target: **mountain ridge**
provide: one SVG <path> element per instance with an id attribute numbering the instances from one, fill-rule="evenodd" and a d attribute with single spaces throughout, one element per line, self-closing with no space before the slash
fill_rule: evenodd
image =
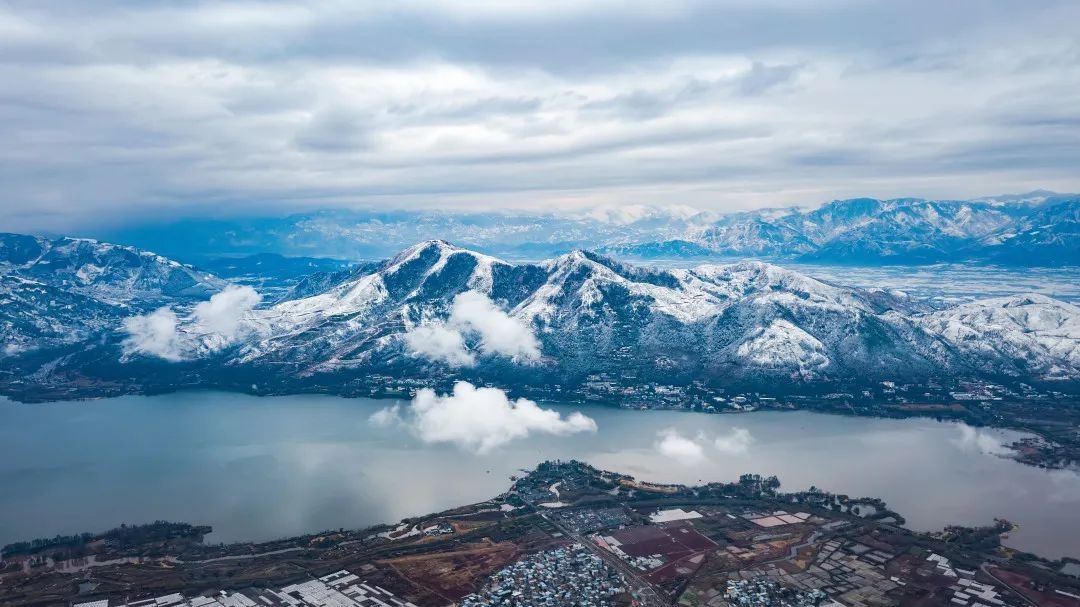
<path id="1" fill-rule="evenodd" d="M 1080 266 L 1080 195 L 1060 195 L 1037 191 L 1024 195 L 958 200 L 857 198 L 831 201 L 814 208 L 764 209 L 723 214 L 702 210 L 651 208 L 625 213 L 604 212 L 570 213 L 407 211 L 324 210 L 278 218 L 241 218 L 233 220 L 188 220 L 160 226 L 141 226 L 104 232 L 114 240 L 165 247 L 175 256 L 197 260 L 205 256 L 262 253 L 368 260 L 386 258 L 416 242 L 452 234 L 457 242 L 484 253 L 517 259 L 543 259 L 581 248 L 624 257 L 659 258 L 694 258 L 755 257 L 777 261 L 802 261 L 867 265 L 971 262 L 1023 266 Z"/>
<path id="2" fill-rule="evenodd" d="M 111 386 L 217 386 L 245 381 L 268 389 L 337 391 L 374 389 L 379 381 L 430 385 L 459 378 L 531 389 L 544 386 L 574 389 L 600 382 L 623 388 L 661 383 L 721 391 L 754 385 L 783 390 L 835 391 L 842 386 L 894 383 L 958 385 L 964 382 L 1053 382 L 1065 388 L 1080 383 L 1080 307 L 1041 295 L 1026 294 L 948 305 L 889 290 L 844 287 L 760 260 L 669 269 L 631 264 L 587 250 L 575 250 L 539 263 L 514 263 L 435 239 L 414 244 L 388 259 L 346 271 L 318 274 L 300 290 L 260 305 L 253 291 L 237 308 L 214 299 L 238 290 L 218 278 L 203 285 L 221 287 L 208 303 L 179 292 L 122 305 L 81 294 L 84 287 L 59 281 L 50 289 L 74 299 L 59 313 L 46 302 L 57 301 L 57 295 L 26 301 L 0 325 L 6 343 L 23 344 L 0 356 L 0 365 L 49 384 L 108 382 Z M 140 346 L 132 325 L 158 331 L 145 339 L 169 344 L 169 361 Z M 42 285 L 9 269 L 0 284 Z M 107 274 L 126 287 L 128 274 Z M 517 340 L 534 340 L 535 346 L 520 349 Z M 228 326 L 228 335 L 214 333 L 214 326 Z M 74 266 L 57 264 L 66 278 Z M 225 317 L 208 321 L 211 312 Z M 115 291 L 97 284 L 103 294 Z M 153 322 L 129 323 L 135 317 Z"/>

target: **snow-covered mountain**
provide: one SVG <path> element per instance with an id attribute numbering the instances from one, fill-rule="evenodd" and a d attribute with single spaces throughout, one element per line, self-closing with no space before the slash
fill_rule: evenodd
<path id="1" fill-rule="evenodd" d="M 153 253 L 133 247 L 99 242 L 94 240 L 62 237 L 54 240 L 28 235 L 0 233 L 0 273 L 14 275 L 97 299 L 118 304 L 141 303 L 181 298 L 202 299 L 221 289 L 226 283 L 215 276 Z"/>
<path id="2" fill-rule="evenodd" d="M 950 307 L 889 290 L 847 288 L 759 261 L 671 270 L 632 265 L 581 249 L 538 263 L 512 263 L 438 240 L 419 242 L 387 260 L 347 270 L 315 273 L 279 300 L 258 305 L 257 295 L 227 289 L 210 301 L 193 306 L 193 293 L 210 293 L 221 280 L 137 251 L 134 260 L 152 260 L 149 268 L 113 264 L 90 280 L 79 280 L 78 263 L 55 263 L 58 272 L 46 283 L 23 274 L 39 268 L 30 241 L 10 239 L 5 249 L 9 267 L 0 284 L 0 331 L 10 350 L 1 362 L 48 383 L 171 386 L 265 385 L 283 389 L 351 390 L 376 385 L 380 377 L 426 382 L 463 378 L 513 387 L 578 386 L 594 381 L 629 387 L 653 384 L 698 385 L 709 389 L 751 385 L 822 391 L 886 381 L 949 384 L 979 379 L 1075 386 L 1080 379 L 1080 308 L 1037 294 L 970 302 Z M 109 299 L 118 292 L 149 294 L 142 303 Z M 109 244 L 98 252 L 77 254 L 77 259 L 109 260 Z M 199 281 L 141 279 L 177 272 Z"/>
<path id="3" fill-rule="evenodd" d="M 1019 218 L 1016 222 L 994 232 L 980 241 L 979 247 L 986 251 L 987 257 L 991 262 L 1015 265 L 1029 265 L 1031 260 L 1039 260 L 1039 264 L 1031 265 L 1071 266 L 1080 265 L 1080 199 L 1044 203 L 1031 213 Z"/>
<path id="4" fill-rule="evenodd" d="M 740 213 L 723 218 L 698 234 L 682 238 L 720 255 L 750 255 L 768 258 L 847 264 L 898 264 L 903 265 L 966 261 L 1037 266 L 1067 266 L 1080 264 L 1080 231 L 1077 217 L 1080 212 L 1080 198 L 1038 196 L 1004 202 L 993 200 L 959 201 L 854 199 L 830 202 L 813 211 L 762 212 Z M 663 248 L 660 243 L 636 244 L 636 249 Z"/>
<path id="5" fill-rule="evenodd" d="M 316 256 L 355 260 L 383 259 L 418 241 L 452 235 L 455 242 L 479 251 L 514 259 L 542 259 L 582 248 L 620 257 L 673 258 L 751 258 L 854 264 L 916 264 L 968 261 L 1028 266 L 1080 266 L 1080 196 L 1035 192 L 1025 195 L 972 200 L 876 199 L 867 198 L 833 201 L 812 210 L 793 208 L 756 210 L 723 215 L 679 207 L 650 208 L 637 206 L 580 213 L 542 214 L 521 212 L 491 213 L 436 211 L 321 211 L 280 218 L 257 218 L 226 220 L 194 220 L 159 226 L 142 225 L 106 234 L 112 239 L 163 250 L 177 258 L 199 260 L 217 256 L 271 252 L 293 256 Z"/>
<path id="6" fill-rule="evenodd" d="M 111 332 L 123 318 L 166 303 L 182 304 L 206 298 L 225 287 L 226 282 L 214 276 L 152 253 L 129 247 L 83 239 L 61 238 L 52 240 L 40 237 L 16 234 L 0 234 L 0 336 L 4 345 L 0 357 L 65 344 L 78 343 Z"/>
<path id="7" fill-rule="evenodd" d="M 1080 365 L 1080 307 L 1037 294 L 1029 294 L 1012 297 L 997 298 L 966 304 L 925 315 L 919 319 L 921 325 L 950 343 L 976 367 L 983 371 L 1020 376 L 1075 378 Z"/>
<path id="8" fill-rule="evenodd" d="M 292 368 L 299 374 L 430 369 L 434 373 L 450 370 L 453 365 L 412 352 L 408 335 L 419 327 L 440 326 L 455 314 L 455 298 L 465 292 L 483 293 L 505 316 L 534 333 L 541 346 L 542 360 L 522 362 L 483 352 L 483 334 L 462 334 L 463 345 L 478 357 L 475 372 L 510 373 L 553 381 L 572 381 L 596 374 L 625 374 L 647 380 L 723 382 L 766 377 L 798 382 L 838 380 L 978 376 L 1080 378 L 1080 308 L 1041 296 L 1019 296 L 1020 308 L 989 300 L 941 310 L 897 292 L 851 289 L 830 284 L 760 261 L 667 270 L 628 265 L 587 251 L 576 251 L 537 264 L 514 264 L 438 241 L 418 243 L 386 262 L 342 276 L 319 293 L 290 299 L 249 313 L 252 337 L 229 354 L 232 364 Z M 1007 336 L 1010 347 L 999 345 Z"/>
<path id="9" fill-rule="evenodd" d="M 85 295 L 16 275 L 2 275 L 0 279 L 0 344 L 0 359 L 43 347 L 82 342 L 93 338 L 97 334 L 111 331 L 130 310 Z"/>

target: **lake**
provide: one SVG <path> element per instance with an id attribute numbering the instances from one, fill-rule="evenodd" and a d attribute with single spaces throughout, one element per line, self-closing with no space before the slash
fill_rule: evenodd
<path id="1" fill-rule="evenodd" d="M 1045 471 L 992 454 L 1010 433 L 965 430 L 958 425 L 919 419 L 895 420 L 833 416 L 803 412 L 759 412 L 737 415 L 622 410 L 595 406 L 551 406 L 564 413 L 579 409 L 596 421 L 598 432 L 563 436 L 531 436 L 480 456 L 446 444 L 425 444 L 401 427 L 377 428 L 367 418 L 390 402 L 309 395 L 262 398 L 229 393 L 186 392 L 168 395 L 26 405 L 0 399 L 0 543 L 164 519 L 214 525 L 211 541 L 263 540 L 338 527 L 356 528 L 483 500 L 507 489 L 510 475 L 548 458 L 579 458 L 599 467 L 629 473 L 643 480 L 679 482 L 730 481 L 746 471 L 778 476 L 788 491 L 816 486 L 854 496 L 881 496 L 916 529 L 936 529 L 951 523 L 980 524 L 1002 516 L 1020 524 L 1007 543 L 1049 557 L 1080 556 L 1080 475 L 1074 471 Z M 725 451 L 708 444 L 705 461 L 686 463 L 657 450 L 657 431 L 674 427 L 685 436 L 724 437 L 743 427 L 751 439 Z"/>

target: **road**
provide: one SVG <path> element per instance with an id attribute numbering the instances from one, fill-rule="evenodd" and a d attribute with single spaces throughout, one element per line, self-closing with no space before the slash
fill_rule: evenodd
<path id="1" fill-rule="evenodd" d="M 1032 607 L 1040 607 L 1039 604 L 1021 593 L 1015 590 L 1008 584 L 993 574 L 988 563 L 983 563 L 979 568 L 987 575 L 1010 593 L 1018 597 Z"/>

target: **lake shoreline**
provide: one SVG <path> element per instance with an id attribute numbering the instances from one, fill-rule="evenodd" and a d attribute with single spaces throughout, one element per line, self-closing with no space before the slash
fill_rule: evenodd
<path id="1" fill-rule="evenodd" d="M 683 411 L 634 411 L 596 404 L 539 403 L 567 415 L 576 410 L 597 420 L 599 433 L 568 437 L 533 436 L 485 455 L 473 454 L 452 444 L 425 444 L 406 428 L 386 430 L 370 426 L 368 417 L 395 400 L 311 395 L 255 398 L 230 392 L 195 391 L 152 397 L 131 396 L 86 403 L 66 401 L 32 406 L 0 401 L 0 478 L 11 491 L 0 503 L 1 539 L 8 542 L 32 534 L 47 535 L 159 518 L 208 522 L 220 541 L 262 540 L 325 528 L 356 528 L 475 501 L 496 491 L 508 477 L 546 457 L 574 457 L 609 469 L 620 468 L 648 481 L 725 480 L 746 472 L 774 473 L 790 487 L 822 486 L 845 493 L 882 496 L 907 517 L 912 528 L 930 530 L 953 524 L 984 524 L 998 516 L 1018 521 L 1022 527 L 1009 542 L 1030 551 L 1049 554 L 1080 543 L 1080 532 L 1060 534 L 1069 507 L 1080 507 L 1080 475 L 1068 470 L 1042 470 L 981 450 L 979 440 L 1005 446 L 1020 437 L 1011 431 L 970 428 L 970 444 L 956 423 L 941 423 L 925 417 L 900 419 L 833 415 L 810 411 L 758 411 L 741 415 L 697 415 Z M 708 459 L 686 465 L 656 452 L 657 432 L 669 427 L 700 443 Z M 727 436 L 742 427 L 753 437 L 743 452 L 718 451 L 712 441 Z M 30 428 L 54 437 L 55 446 L 43 451 L 24 436 Z M 1044 505 L 1023 496 L 1056 494 Z M 912 485 L 912 472 L 923 478 Z"/>

